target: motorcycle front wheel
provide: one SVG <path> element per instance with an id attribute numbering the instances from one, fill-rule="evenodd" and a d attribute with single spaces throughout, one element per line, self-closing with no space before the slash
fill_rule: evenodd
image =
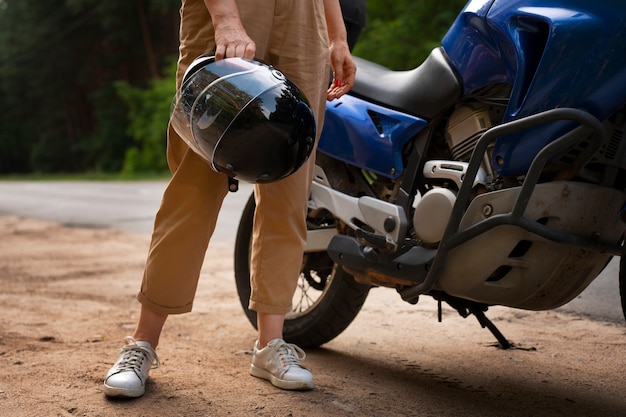
<path id="1" fill-rule="evenodd" d="M 332 261 L 326 252 L 305 252 L 291 311 L 286 315 L 283 333 L 285 341 L 304 347 L 316 347 L 328 342 L 343 332 L 356 317 L 364 303 L 371 287 L 359 284 L 339 266 Z M 257 329 L 257 313 L 249 309 L 248 304 L 251 292 L 250 283 L 250 251 L 252 240 L 252 231 L 255 206 L 254 196 L 251 195 L 243 211 L 236 236 L 234 260 L 235 280 L 241 305 L 250 323 Z M 309 230 L 334 227 L 331 217 L 322 218 L 321 216 L 307 218 L 307 226 Z"/>

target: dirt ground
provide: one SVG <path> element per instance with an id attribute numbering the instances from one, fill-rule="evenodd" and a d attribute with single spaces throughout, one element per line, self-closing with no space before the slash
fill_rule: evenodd
<path id="1" fill-rule="evenodd" d="M 138 308 L 135 298 L 150 237 L 109 229 L 70 229 L 55 223 L 0 215 L 0 416 L 429 416 L 626 416 L 626 327 L 553 312 L 531 312 L 492 307 L 487 314 L 517 347 L 506 351 L 495 346 L 495 339 L 472 318 L 464 319 L 450 308 L 444 308 L 443 323 L 437 323 L 436 304 L 426 297 L 416 307 L 402 302 L 392 289 L 373 289 L 360 315 L 344 333 L 320 349 L 308 350 L 305 364 L 315 372 L 316 389 L 308 392 L 285 392 L 248 375 L 251 348 L 256 334 L 239 307 L 232 271 L 232 244 L 215 242 L 210 246 L 193 313 L 169 318 L 158 351 L 162 365 L 152 372 L 145 397 L 134 400 L 108 400 L 102 393 L 102 378 L 116 358 L 124 336 L 132 333 Z"/>

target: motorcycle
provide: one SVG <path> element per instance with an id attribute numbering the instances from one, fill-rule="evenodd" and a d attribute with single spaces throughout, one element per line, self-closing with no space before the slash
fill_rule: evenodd
<path id="1" fill-rule="evenodd" d="M 623 255 L 626 214 L 626 53 L 626 3 L 621 0 L 469 0 L 441 41 L 421 65 L 409 71 L 395 71 L 357 57 L 357 81 L 348 95 L 327 104 L 325 123 L 318 146 L 307 220 L 308 238 L 292 312 L 287 315 L 284 330 L 285 339 L 306 347 L 319 346 L 335 338 L 355 319 L 372 288 L 394 288 L 403 301 L 414 304 L 424 295 L 437 300 L 440 320 L 442 303 L 447 303 L 464 317 L 474 315 L 482 327 L 491 331 L 503 349 L 512 345 L 485 315 L 490 305 L 537 311 L 558 308 L 576 297 L 596 278 L 613 256 Z M 240 302 L 251 323 L 256 327 L 256 313 L 247 309 L 249 294 L 249 257 L 255 199 L 251 196 L 242 214 L 235 244 L 235 276 Z M 622 257 L 619 279 L 623 312 L 626 318 L 626 265 Z"/>

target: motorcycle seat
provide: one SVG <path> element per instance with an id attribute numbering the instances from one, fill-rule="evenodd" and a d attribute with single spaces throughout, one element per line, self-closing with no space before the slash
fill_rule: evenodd
<path id="1" fill-rule="evenodd" d="M 462 83 L 441 48 L 435 48 L 421 65 L 414 69 L 406 71 L 396 71 L 358 57 L 354 57 L 357 67 L 355 83 L 350 92 L 352 95 L 380 105 L 417 116 L 428 118 L 433 118 L 452 105 L 462 96 Z"/>

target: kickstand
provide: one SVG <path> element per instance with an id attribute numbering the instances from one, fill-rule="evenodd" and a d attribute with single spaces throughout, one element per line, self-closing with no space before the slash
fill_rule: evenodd
<path id="1" fill-rule="evenodd" d="M 509 349 L 513 346 L 511 344 L 504 336 L 494 324 L 487 318 L 482 309 L 474 305 L 469 306 L 469 310 L 477 319 L 482 327 L 485 328 L 485 327 L 495 336 L 499 343 L 502 349 Z"/>
<path id="2" fill-rule="evenodd" d="M 484 312 L 488 310 L 488 306 L 486 305 L 471 301 L 454 297 L 442 292 L 431 292 L 430 295 L 438 301 L 438 318 L 441 322 L 442 314 L 441 301 L 444 301 L 457 311 L 463 318 L 467 318 L 471 313 L 476 317 L 482 328 L 487 328 L 496 338 L 499 344 L 502 349 L 509 349 L 513 347 L 512 343 L 509 342 L 493 323 L 486 317 Z"/>

